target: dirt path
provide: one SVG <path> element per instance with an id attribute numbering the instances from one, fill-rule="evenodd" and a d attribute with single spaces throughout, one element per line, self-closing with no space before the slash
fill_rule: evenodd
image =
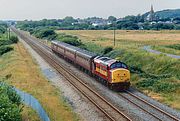
<path id="1" fill-rule="evenodd" d="M 156 54 L 165 54 L 165 55 L 170 57 L 173 58 L 180 59 L 180 56 L 179 55 L 175 55 L 161 52 L 156 50 L 151 49 L 151 46 L 144 46 L 143 49 L 149 52 Z"/>

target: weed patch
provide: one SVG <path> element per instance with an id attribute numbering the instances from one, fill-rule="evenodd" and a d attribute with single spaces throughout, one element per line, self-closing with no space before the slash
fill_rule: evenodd
<path id="1" fill-rule="evenodd" d="M 179 87 L 180 89 L 180 84 L 175 83 L 171 83 L 156 79 L 152 79 L 148 78 L 149 79 L 144 79 L 140 81 L 136 84 L 138 88 L 144 89 L 148 89 L 153 91 L 157 93 L 171 93 L 178 89 Z"/>
<path id="2" fill-rule="evenodd" d="M 165 46 L 171 48 L 178 50 L 180 50 L 180 44 L 176 44 L 172 45 Z"/>

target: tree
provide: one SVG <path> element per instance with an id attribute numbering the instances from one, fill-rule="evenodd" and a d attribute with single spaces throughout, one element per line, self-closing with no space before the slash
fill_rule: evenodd
<path id="1" fill-rule="evenodd" d="M 68 16 L 63 19 L 65 23 L 70 23 L 71 24 L 75 22 L 75 19 L 73 17 L 69 16 Z"/>
<path id="2" fill-rule="evenodd" d="M 3 34 L 6 32 L 7 26 L 6 24 L 0 24 L 0 33 Z"/>
<path id="3" fill-rule="evenodd" d="M 44 29 L 40 28 L 42 29 L 37 29 L 33 34 L 38 38 L 44 39 L 42 38 L 52 40 L 56 38 L 57 36 L 57 35 L 54 31 L 53 29 L 46 28 Z"/>
<path id="4" fill-rule="evenodd" d="M 136 22 L 144 22 L 144 17 L 139 14 L 136 16 Z"/>
<path id="5" fill-rule="evenodd" d="M 113 22 L 117 20 L 116 17 L 112 16 L 109 16 L 108 19 L 108 21 Z"/>

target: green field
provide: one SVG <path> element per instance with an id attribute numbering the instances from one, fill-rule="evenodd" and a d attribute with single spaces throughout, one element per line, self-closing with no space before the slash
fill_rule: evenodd
<path id="1" fill-rule="evenodd" d="M 158 55 L 144 51 L 142 48 L 146 45 L 150 45 L 154 48 L 164 48 L 163 52 L 169 52 L 172 54 L 179 54 L 180 50 L 172 48 L 166 47 L 170 45 L 174 47 L 180 43 L 180 31 L 140 31 L 118 30 L 116 32 L 116 47 L 113 46 L 113 30 L 60 30 L 55 33 L 64 33 L 68 35 L 76 36 L 85 44 L 87 49 L 94 52 L 101 54 L 105 48 L 111 46 L 113 47 L 113 50 L 105 55 L 122 61 L 128 64 L 130 68 L 131 72 L 131 82 L 133 86 L 141 90 L 148 95 L 176 109 L 180 110 L 180 103 L 179 105 L 180 99 L 180 62 L 178 59 L 174 59 L 166 56 L 162 54 Z"/>

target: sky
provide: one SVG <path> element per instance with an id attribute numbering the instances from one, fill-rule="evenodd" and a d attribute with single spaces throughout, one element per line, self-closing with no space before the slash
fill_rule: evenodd
<path id="1" fill-rule="evenodd" d="M 38 20 L 46 18 L 47 19 L 59 19 L 63 18 L 67 16 L 72 16 L 75 18 L 84 18 L 97 16 L 98 17 L 106 18 L 111 15 L 112 15 L 118 18 L 123 17 L 129 15 L 133 15 L 142 14 L 150 10 L 151 4 L 154 6 L 154 10 L 157 11 L 167 9 L 180 9 L 180 0 L 0 0 L 0 20 L 26 20 L 24 19 L 31 20 Z"/>

